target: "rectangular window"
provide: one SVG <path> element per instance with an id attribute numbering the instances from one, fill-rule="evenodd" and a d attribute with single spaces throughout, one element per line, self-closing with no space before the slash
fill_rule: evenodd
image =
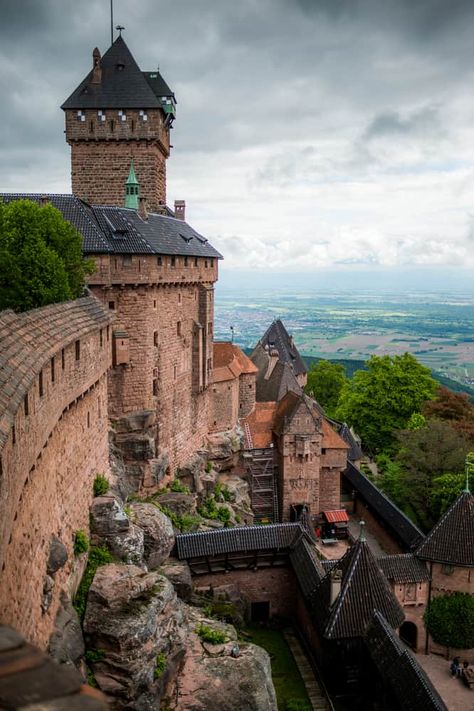
<path id="1" fill-rule="evenodd" d="M 189 257 L 185 256 L 183 261 L 184 267 L 188 267 L 188 258 Z"/>
<path id="2" fill-rule="evenodd" d="M 76 361 L 80 360 L 80 340 L 76 340 L 75 343 L 75 357 Z"/>
<path id="3" fill-rule="evenodd" d="M 173 267 L 174 268 L 176 264 L 176 257 L 174 256 L 172 256 L 170 260 L 171 267 Z"/>
<path id="4" fill-rule="evenodd" d="M 29 407 L 28 394 L 26 394 L 24 398 L 24 410 L 25 416 L 28 416 L 29 414 Z"/>
<path id="5" fill-rule="evenodd" d="M 159 380 L 155 379 L 153 381 L 153 395 L 156 396 L 158 395 L 158 381 Z"/>
<path id="6" fill-rule="evenodd" d="M 61 352 L 61 356 L 62 370 L 66 369 L 65 368 L 65 349 L 63 348 Z"/>
<path id="7" fill-rule="evenodd" d="M 155 347 L 159 346 L 158 345 L 158 333 L 156 330 L 153 335 L 153 342 Z"/>
<path id="8" fill-rule="evenodd" d="M 198 259 L 199 258 L 195 257 L 194 262 L 194 266 L 197 267 L 198 265 Z"/>
<path id="9" fill-rule="evenodd" d="M 208 268 L 208 262 L 209 261 L 205 260 L 205 268 Z"/>
<path id="10" fill-rule="evenodd" d="M 132 265 L 132 255 L 123 255 L 122 258 L 122 265 L 124 266 L 128 266 Z"/>
<path id="11" fill-rule="evenodd" d="M 53 356 L 51 359 L 51 382 L 54 383 L 55 381 L 55 359 Z"/>
<path id="12" fill-rule="evenodd" d="M 87 428 L 90 428 L 90 412 L 87 412 Z"/>
<path id="13" fill-rule="evenodd" d="M 107 326 L 107 332 L 106 330 L 107 336 L 107 341 L 109 341 L 110 337 L 110 328 L 111 327 Z"/>
<path id="14" fill-rule="evenodd" d="M 180 336 L 182 335 L 181 321 L 178 321 L 177 324 L 177 335 Z"/>
<path id="15" fill-rule="evenodd" d="M 173 372 L 174 376 L 174 380 L 176 380 L 177 376 L 177 367 L 178 366 L 174 365 L 174 369 Z"/>
<path id="16" fill-rule="evenodd" d="M 103 347 L 103 329 L 100 329 L 100 347 Z"/>
<path id="17" fill-rule="evenodd" d="M 211 258 L 210 261 L 210 266 L 213 267 L 214 267 L 214 258 Z"/>
<path id="18" fill-rule="evenodd" d="M 178 294 L 178 304 L 181 304 L 182 302 L 182 296 L 180 292 Z"/>
<path id="19" fill-rule="evenodd" d="M 39 395 L 41 398 L 44 394 L 43 374 L 43 373 L 44 372 L 40 371 L 39 376 Z"/>
<path id="20" fill-rule="evenodd" d="M 12 443 L 15 444 L 16 442 L 16 429 L 14 424 L 12 427 Z"/>
<path id="21" fill-rule="evenodd" d="M 162 266 L 162 258 L 159 254 L 157 257 L 157 264 L 158 266 Z"/>
<path id="22" fill-rule="evenodd" d="M 115 303 L 114 301 L 110 301 L 108 302 L 109 310 L 115 310 Z"/>

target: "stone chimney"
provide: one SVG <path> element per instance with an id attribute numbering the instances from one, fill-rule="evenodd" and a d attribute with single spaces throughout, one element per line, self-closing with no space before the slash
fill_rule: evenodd
<path id="1" fill-rule="evenodd" d="M 185 219 L 185 209 L 186 205 L 184 200 L 175 200 L 174 207 L 175 217 L 184 221 Z"/>
<path id="2" fill-rule="evenodd" d="M 101 58 L 100 50 L 96 47 L 93 51 L 93 66 L 91 84 L 100 84 L 102 79 Z"/>
<path id="3" fill-rule="evenodd" d="M 269 379 L 279 359 L 279 354 L 278 350 L 274 348 L 270 348 L 268 354 L 269 358 L 268 361 L 267 370 L 264 376 L 264 379 L 267 380 Z"/>
<path id="4" fill-rule="evenodd" d="M 41 196 L 39 199 L 39 206 L 42 207 L 43 207 L 49 204 L 50 201 L 48 196 L 46 195 L 41 195 Z"/>
<path id="5" fill-rule="evenodd" d="M 141 218 L 144 222 L 148 220 L 148 214 L 146 206 L 146 198 L 142 196 L 139 197 L 139 202 L 138 213 Z"/>
<path id="6" fill-rule="evenodd" d="M 341 591 L 342 573 L 343 572 L 339 569 L 336 568 L 330 571 L 330 606 L 332 606 L 338 597 Z"/>

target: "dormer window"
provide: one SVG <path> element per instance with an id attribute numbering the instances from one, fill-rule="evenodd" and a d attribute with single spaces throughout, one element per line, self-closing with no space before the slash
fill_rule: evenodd
<path id="1" fill-rule="evenodd" d="M 119 119 L 123 122 L 127 121 L 126 120 L 126 112 L 122 110 L 119 110 L 118 113 Z"/>
<path id="2" fill-rule="evenodd" d="M 100 110 L 97 111 L 98 120 L 103 123 L 106 119 L 106 115 L 105 111 Z"/>
<path id="3" fill-rule="evenodd" d="M 79 110 L 78 112 L 77 110 L 77 119 L 82 122 L 85 122 L 86 118 L 85 114 L 83 111 Z"/>
<path id="4" fill-rule="evenodd" d="M 143 122 L 147 122 L 148 118 L 147 114 L 145 110 L 140 110 L 139 114 L 140 118 Z"/>

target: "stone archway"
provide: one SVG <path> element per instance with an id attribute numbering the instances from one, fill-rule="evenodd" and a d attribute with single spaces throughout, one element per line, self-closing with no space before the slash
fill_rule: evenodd
<path id="1" fill-rule="evenodd" d="M 417 648 L 418 632 L 417 625 L 413 622 L 407 620 L 402 623 L 400 627 L 399 632 L 400 639 L 412 649 L 416 652 Z"/>

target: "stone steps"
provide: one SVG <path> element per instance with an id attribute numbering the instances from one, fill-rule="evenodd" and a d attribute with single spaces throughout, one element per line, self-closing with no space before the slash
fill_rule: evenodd
<path id="1" fill-rule="evenodd" d="M 328 701 L 325 694 L 320 687 L 317 681 L 311 666 L 305 654 L 298 638 L 293 630 L 289 628 L 283 632 L 286 641 L 291 651 L 305 686 L 313 711 L 329 711 L 333 707 Z"/>

